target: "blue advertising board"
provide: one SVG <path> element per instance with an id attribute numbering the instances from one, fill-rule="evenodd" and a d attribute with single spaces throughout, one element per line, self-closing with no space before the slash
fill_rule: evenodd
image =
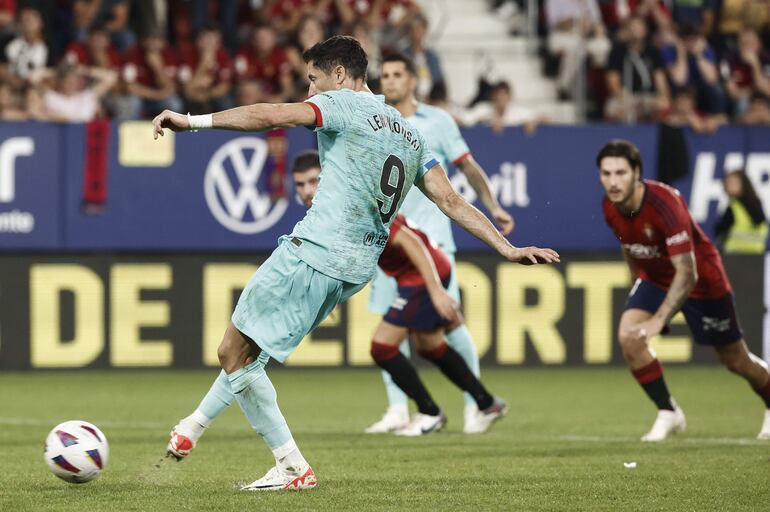
<path id="1" fill-rule="evenodd" d="M 749 129 L 735 126 L 727 126 L 712 134 L 695 134 L 688 130 L 685 137 L 690 160 L 690 172 L 684 177 L 673 182 L 673 186 L 677 187 L 688 201 L 694 220 L 702 225 L 707 234 L 713 235 L 713 227 L 727 204 L 727 197 L 723 189 L 722 180 L 726 172 L 743 169 L 752 182 L 763 204 L 766 215 L 770 212 L 770 127 L 753 127 Z"/>
<path id="2" fill-rule="evenodd" d="M 485 128 L 477 128 L 463 132 L 475 158 L 489 175 L 499 201 L 515 217 L 516 227 L 510 238 L 514 245 L 533 245 L 554 247 L 560 250 L 614 249 L 617 243 L 604 221 L 601 208 L 603 193 L 595 163 L 596 154 L 607 141 L 620 138 L 630 140 L 638 146 L 642 154 L 644 169 L 654 169 L 657 158 L 657 128 L 652 126 L 627 127 L 623 126 L 597 125 L 577 128 L 566 126 L 542 126 L 532 135 L 528 135 L 521 129 L 508 129 L 500 136 Z M 453 226 L 458 249 L 485 249 L 485 245 L 458 226 Z M 454 173 L 453 184 L 470 200 L 476 198 L 461 175 Z"/>
<path id="3" fill-rule="evenodd" d="M 62 152 L 60 141 L 60 127 L 34 123 L 0 124 L 0 249 L 58 249 L 61 244 L 61 225 L 59 220 L 62 210 L 60 189 Z"/>
<path id="4" fill-rule="evenodd" d="M 304 210 L 294 198 L 273 198 L 267 189 L 271 172 L 266 135 L 258 133 L 238 134 L 212 131 L 204 133 L 184 133 L 176 135 L 173 161 L 166 167 L 121 165 L 118 156 L 119 136 L 113 132 L 109 152 L 109 171 L 107 197 L 104 207 L 95 213 L 78 208 L 68 208 L 66 215 L 66 248 L 70 250 L 216 250 L 224 248 L 235 250 L 273 249 L 278 237 L 287 232 L 304 214 Z M 66 195 L 69 204 L 80 204 L 83 187 L 83 155 L 75 155 L 68 162 Z M 315 135 L 308 130 L 301 128 L 287 131 L 288 152 L 287 159 L 289 163 L 299 152 L 315 147 Z M 67 132 L 70 142 L 78 146 L 86 133 L 75 126 Z"/>
<path id="5" fill-rule="evenodd" d="M 111 127 L 106 150 L 106 196 L 98 208 L 83 208 L 89 161 L 94 160 L 85 126 L 30 123 L 0 123 L 0 250 L 137 251 L 264 251 L 273 249 L 279 236 L 289 232 L 305 213 L 286 175 L 286 195 L 271 193 L 276 140 L 263 133 L 206 132 L 177 134 L 165 144 L 153 142 L 147 125 L 134 126 L 140 131 L 125 131 L 126 124 Z M 542 126 L 532 135 L 520 129 L 506 129 L 501 135 L 480 127 L 462 130 L 474 156 L 489 175 L 494 195 L 517 221 L 511 240 L 516 245 L 538 245 L 573 251 L 616 250 L 616 242 L 603 221 L 600 204 L 602 194 L 594 159 L 599 148 L 611 138 L 631 139 L 642 151 L 645 177 L 657 178 L 659 127 L 651 126 L 594 125 L 590 126 Z M 687 174 L 671 183 L 682 191 L 694 215 L 709 233 L 727 201 L 721 183 L 725 169 L 745 168 L 766 208 L 770 212 L 770 128 L 730 126 L 708 136 L 685 130 L 685 144 L 690 162 Z M 287 166 L 299 152 L 316 147 L 315 133 L 304 128 L 290 129 L 279 143 L 285 149 Z M 468 199 L 481 206 L 463 174 L 456 169 L 448 169 L 452 184 Z M 487 250 L 482 243 L 455 226 L 458 251 Z M 138 145 L 126 157 L 126 146 Z"/>

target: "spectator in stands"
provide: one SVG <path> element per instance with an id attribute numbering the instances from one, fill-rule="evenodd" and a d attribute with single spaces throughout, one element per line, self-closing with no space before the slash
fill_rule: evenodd
<path id="1" fill-rule="evenodd" d="M 647 43 L 647 25 L 641 17 L 631 17 L 627 23 L 627 38 L 625 43 L 615 43 L 609 57 L 608 69 L 606 74 L 607 88 L 610 96 L 605 109 L 606 116 L 609 120 L 626 122 L 649 121 L 657 118 L 658 114 L 669 107 L 670 96 L 662 59 L 658 51 Z"/>
<path id="2" fill-rule="evenodd" d="M 720 50 L 735 50 L 738 37 L 743 30 L 751 29 L 758 30 L 770 23 L 770 3 L 766 0 L 722 0 L 719 17 L 718 28 L 719 37 L 722 41 Z"/>
<path id="3" fill-rule="evenodd" d="M 706 39 L 693 25 L 682 27 L 679 32 L 679 38 L 675 37 L 672 32 L 668 32 L 667 44 L 662 48 L 661 53 L 673 86 L 679 88 L 694 88 L 697 92 L 697 101 L 698 109 L 711 113 L 721 113 L 726 111 L 725 98 L 720 85 L 716 53 L 709 45 Z"/>
<path id="4" fill-rule="evenodd" d="M 765 125 L 770 126 L 770 98 L 767 97 L 761 94 L 754 94 L 751 99 L 747 109 L 738 119 L 738 124 L 749 125 Z"/>
<path id="5" fill-rule="evenodd" d="M 302 17 L 298 24 L 295 38 L 291 45 L 287 47 L 287 54 L 297 76 L 303 77 L 302 83 L 307 85 L 307 81 L 304 76 L 306 73 L 306 64 L 302 56 L 303 52 L 326 38 L 325 28 L 320 18 L 313 15 L 307 15 Z"/>
<path id="6" fill-rule="evenodd" d="M 258 81 L 261 89 L 267 92 L 272 102 L 287 102 L 294 96 L 294 89 L 293 68 L 286 49 L 277 45 L 275 30 L 270 25 L 264 24 L 258 26 L 253 30 L 249 44 L 240 50 L 234 61 L 237 80 L 250 79 Z"/>
<path id="7" fill-rule="evenodd" d="M 326 38 L 325 29 L 323 24 L 318 16 L 312 15 L 306 15 L 300 20 L 297 31 L 293 40 L 290 45 L 286 47 L 286 52 L 293 69 L 294 85 L 294 100 L 301 101 L 307 97 L 309 83 L 307 79 L 307 68 L 302 55 L 305 50 L 322 41 Z"/>
<path id="8" fill-rule="evenodd" d="M 733 170 L 726 173 L 723 179 L 724 189 L 729 199 L 729 204 L 715 226 L 716 238 L 720 241 L 725 252 L 735 254 L 765 254 L 769 228 L 762 204 L 749 178 L 743 170 Z"/>
<path id="9" fill-rule="evenodd" d="M 270 9 L 265 17 L 279 34 L 290 36 L 301 30 L 300 26 L 304 19 L 311 17 L 318 19 L 317 17 L 320 12 L 328 12 L 328 11 L 333 0 L 273 0 L 275 1 L 265 3 L 265 8 Z"/>
<path id="10" fill-rule="evenodd" d="M 103 25 L 109 33 L 112 42 L 120 51 L 124 51 L 136 44 L 137 38 L 129 24 L 129 18 L 131 6 L 131 0 L 101 0 L 98 13 L 96 19 L 96 23 Z"/>
<path id="11" fill-rule="evenodd" d="M 131 117 L 138 118 L 144 115 L 155 114 L 165 109 L 183 111 L 183 104 L 181 99 L 177 94 L 176 82 L 178 67 L 178 60 L 173 50 L 167 46 L 167 42 L 159 32 L 152 32 L 141 40 L 140 44 L 132 48 L 126 53 L 125 60 L 122 70 L 122 77 L 126 87 L 126 92 L 131 95 L 133 108 Z"/>
<path id="12" fill-rule="evenodd" d="M 88 38 L 85 42 L 79 41 L 74 41 L 68 46 L 64 57 L 67 63 L 75 65 L 91 66 L 114 70 L 118 71 L 121 66 L 121 59 L 117 50 L 112 44 L 109 37 L 109 33 L 103 25 L 94 25 L 89 31 Z"/>
<path id="13" fill-rule="evenodd" d="M 363 21 L 374 30 L 381 31 L 387 26 L 397 29 L 403 26 L 413 16 L 422 15 L 422 11 L 416 3 L 411 0 L 334 0 L 334 8 L 337 20 L 342 31 L 349 31 L 356 22 Z"/>
<path id="14" fill-rule="evenodd" d="M 593 65 L 597 67 L 604 67 L 611 45 L 606 35 L 596 0 L 545 0 L 548 30 L 548 48 L 551 53 L 560 57 L 557 85 L 560 98 L 565 99 L 570 97 L 575 78 L 587 55 L 591 58 Z"/>
<path id="15" fill-rule="evenodd" d="M 4 70 L 0 71 L 0 81 L 8 82 L 16 89 L 20 89 L 32 71 L 45 68 L 49 60 L 48 48 L 43 37 L 43 23 L 39 12 L 31 8 L 22 8 L 19 13 L 19 35 L 7 44 L 5 48 L 5 57 L 6 65 Z"/>
<path id="16" fill-rule="evenodd" d="M 377 39 L 377 31 L 372 31 L 367 23 L 362 20 L 354 24 L 350 35 L 358 40 L 366 53 L 368 58 L 367 79 L 370 88 L 379 89 L 379 79 L 382 56 L 379 43 Z"/>
<path id="17" fill-rule="evenodd" d="M 233 73 L 231 61 L 226 51 L 221 45 L 221 35 L 215 25 L 210 24 L 201 29 L 196 38 L 196 45 L 182 59 L 179 74 L 179 78 L 183 85 L 183 90 L 185 98 L 191 111 L 203 111 L 208 112 L 228 109 L 233 105 L 230 95 L 232 85 Z"/>
<path id="18" fill-rule="evenodd" d="M 695 27 L 696 31 L 703 36 L 707 36 L 711 34 L 714 28 L 715 18 L 718 6 L 718 0 L 669 0 L 672 10 L 672 17 L 677 26 L 682 27 L 688 26 Z"/>
<path id="19" fill-rule="evenodd" d="M 651 25 L 657 28 L 668 26 L 671 22 L 671 13 L 664 0 L 599 0 L 599 4 L 604 22 L 608 29 L 613 33 L 622 28 L 627 26 L 628 20 L 632 17 L 637 17 L 643 19 Z"/>
<path id="20" fill-rule="evenodd" d="M 94 25 L 89 31 L 88 41 L 84 42 L 74 41 L 68 47 L 63 60 L 70 64 L 111 70 L 120 75 L 122 66 L 121 56 L 111 42 L 109 33 L 103 25 Z M 136 99 L 120 94 L 119 83 L 115 87 L 105 99 L 104 103 L 110 115 L 120 120 L 133 118 L 137 114 Z"/>
<path id="21" fill-rule="evenodd" d="M 262 88 L 259 81 L 252 79 L 239 80 L 236 86 L 235 101 L 235 106 L 240 106 L 251 105 L 257 103 L 269 102 L 269 96 Z"/>
<path id="22" fill-rule="evenodd" d="M 723 71 L 728 76 L 724 77 L 726 90 L 734 105 L 734 111 L 736 115 L 740 115 L 747 110 L 750 98 L 756 93 L 760 93 L 770 97 L 770 56 L 763 49 L 757 33 L 752 29 L 747 28 L 741 31 L 738 37 L 737 50 L 728 55 L 723 65 Z"/>
<path id="23" fill-rule="evenodd" d="M 70 12 L 66 12 L 66 7 L 59 8 L 65 10 L 62 14 L 68 18 L 69 25 L 66 29 L 68 40 L 83 41 L 87 38 L 89 28 L 96 22 L 100 12 L 100 8 L 101 0 L 75 0 L 70 3 L 64 2 L 65 6 L 69 4 Z"/>
<path id="24" fill-rule="evenodd" d="M 422 101 L 427 97 L 435 83 L 444 82 L 444 77 L 439 58 L 436 52 L 426 46 L 426 38 L 428 31 L 428 20 L 422 15 L 415 15 L 412 20 L 409 32 L 409 46 L 403 49 L 403 53 L 412 60 L 415 65 L 417 72 L 417 81 L 416 96 Z"/>
<path id="25" fill-rule="evenodd" d="M 211 24 L 211 2 L 208 0 L 187 0 L 192 2 L 193 29 L 196 33 L 208 26 L 218 26 L 220 34 L 224 41 L 224 45 L 228 50 L 232 54 L 236 52 L 238 47 L 238 22 L 239 0 L 218 0 L 215 2 L 216 8 L 216 15 L 218 19 L 218 24 Z M 270 4 L 275 2 L 264 2 Z"/>
<path id="26" fill-rule="evenodd" d="M 546 121 L 529 109 L 514 104 L 512 88 L 508 82 L 502 81 L 493 86 L 490 95 L 490 101 L 478 103 L 462 117 L 463 125 L 470 126 L 481 124 L 489 126 L 497 133 L 501 133 L 506 127 L 523 126 L 527 133 L 532 133 L 540 122 Z"/>
<path id="27" fill-rule="evenodd" d="M 35 86 L 42 99 L 42 112 L 33 112 L 35 119 L 59 122 L 89 122 L 98 116 L 101 110 L 100 101 L 117 83 L 118 75 L 115 71 L 97 68 L 88 68 L 66 64 L 61 64 L 56 71 L 45 69 L 37 70 L 30 75 L 30 80 Z M 50 83 L 50 78 L 54 78 L 52 87 Z"/>
<path id="28" fill-rule="evenodd" d="M 686 127 L 690 127 L 697 133 L 713 133 L 722 125 L 726 124 L 728 120 L 726 115 L 721 113 L 717 114 L 713 114 L 702 112 L 698 110 L 696 101 L 697 93 L 693 87 L 677 89 L 674 95 L 671 107 L 661 115 L 661 121 L 671 126 Z"/>
<path id="29" fill-rule="evenodd" d="M 9 40 L 13 38 L 14 32 L 14 23 L 16 15 L 16 0 L 0 0 L 0 49 L 2 49 Z"/>
<path id="30" fill-rule="evenodd" d="M 0 120 L 5 121 L 17 121 L 29 119 L 29 115 L 24 106 L 24 98 L 7 83 L 0 83 Z"/>

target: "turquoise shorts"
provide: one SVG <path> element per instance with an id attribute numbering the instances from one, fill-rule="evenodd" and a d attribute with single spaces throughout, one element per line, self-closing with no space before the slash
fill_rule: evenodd
<path id="1" fill-rule="evenodd" d="M 367 284 L 352 284 L 329 277 L 309 266 L 294 253 L 288 238 L 282 238 L 273 253 L 258 269 L 251 278 L 241 294 L 232 317 L 232 323 L 239 331 L 250 338 L 271 357 L 282 362 L 293 352 L 304 337 L 324 319 L 338 305 L 362 289 Z"/>
<path id="2" fill-rule="evenodd" d="M 370 312 L 380 315 L 385 315 L 393 304 L 398 295 L 398 287 L 395 279 L 386 275 L 383 271 L 378 268 L 375 276 L 371 282 L 371 288 L 369 298 L 369 308 Z M 451 274 L 451 280 L 447 289 L 450 295 L 459 303 L 460 301 L 460 295 L 454 254 L 447 253 L 446 255 L 450 259 L 452 271 Z"/>

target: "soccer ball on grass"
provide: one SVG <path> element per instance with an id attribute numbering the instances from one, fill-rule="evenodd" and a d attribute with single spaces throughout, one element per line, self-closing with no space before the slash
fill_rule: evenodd
<path id="1" fill-rule="evenodd" d="M 98 477 L 108 462 L 109 448 L 106 438 L 99 428 L 89 422 L 78 420 L 70 420 L 62 423 L 53 428 L 46 438 L 44 457 L 46 462 L 54 475 L 68 482 L 75 483 L 83 483 L 91 481 Z"/>

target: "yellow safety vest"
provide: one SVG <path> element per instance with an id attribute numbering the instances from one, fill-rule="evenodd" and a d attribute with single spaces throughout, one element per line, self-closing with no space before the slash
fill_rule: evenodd
<path id="1" fill-rule="evenodd" d="M 737 199 L 731 199 L 729 205 L 734 217 L 734 222 L 727 236 L 724 247 L 725 252 L 731 253 L 754 254 L 761 254 L 765 252 L 766 242 L 768 235 L 768 222 L 764 221 L 759 224 L 754 224 L 751 217 L 745 207 Z"/>

